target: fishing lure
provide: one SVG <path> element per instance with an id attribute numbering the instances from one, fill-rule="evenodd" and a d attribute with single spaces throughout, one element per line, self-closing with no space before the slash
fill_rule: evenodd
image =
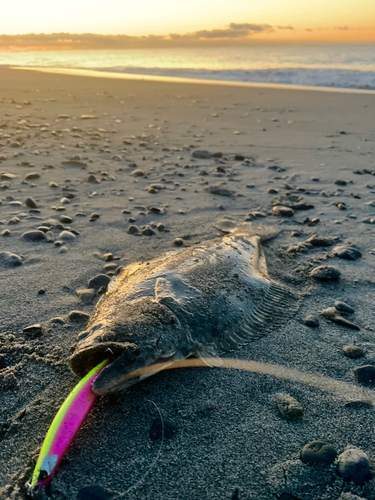
<path id="1" fill-rule="evenodd" d="M 31 491 L 49 483 L 56 472 L 66 452 L 73 441 L 88 415 L 94 406 L 98 397 L 91 389 L 93 382 L 99 375 L 101 371 L 110 361 L 105 360 L 90 371 L 76 386 L 60 408 L 54 419 L 44 440 L 34 472 L 31 481 L 28 486 Z"/>

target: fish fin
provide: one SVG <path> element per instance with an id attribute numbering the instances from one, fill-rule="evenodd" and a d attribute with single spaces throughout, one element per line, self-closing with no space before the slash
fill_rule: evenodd
<path id="1" fill-rule="evenodd" d="M 254 309 L 250 315 L 244 317 L 234 326 L 224 332 L 222 337 L 219 342 L 219 346 L 225 351 L 229 351 L 234 350 L 252 341 L 260 338 L 266 335 L 272 330 L 276 329 L 284 323 L 298 310 L 299 304 L 299 298 L 294 294 L 290 288 L 285 285 L 270 281 L 270 285 L 261 303 Z"/>
<path id="2" fill-rule="evenodd" d="M 221 366 L 222 364 L 221 360 L 214 346 L 212 345 L 203 345 L 205 346 L 200 346 L 196 351 L 196 356 L 200 358 L 206 365 L 210 367 Z"/>
<path id="3" fill-rule="evenodd" d="M 225 218 L 223 218 L 212 224 L 217 229 L 218 229 L 225 234 L 232 235 L 238 237 L 245 237 L 258 236 L 261 242 L 264 242 L 274 238 L 280 234 L 281 230 L 274 226 L 270 226 L 253 222 L 238 223 L 235 221 Z"/>

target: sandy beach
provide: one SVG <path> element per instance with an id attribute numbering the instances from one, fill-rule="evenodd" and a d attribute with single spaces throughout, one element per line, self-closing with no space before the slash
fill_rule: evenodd
<path id="1" fill-rule="evenodd" d="M 375 392 L 364 387 L 354 375 L 355 368 L 375 364 L 375 156 L 375 93 L 350 93 L 287 89 L 95 78 L 0 68 L 0 302 L 0 499 L 22 500 L 43 439 L 58 408 L 78 380 L 66 363 L 100 295 L 87 292 L 89 279 L 102 274 L 115 275 L 128 264 L 151 261 L 165 253 L 223 236 L 217 223 L 224 218 L 235 225 L 253 222 L 276 228 L 280 234 L 264 244 L 269 276 L 290 286 L 300 298 L 299 311 L 280 328 L 224 357 L 270 364 L 351 384 L 358 398 L 277 376 L 239 370 L 187 368 L 158 374 L 121 393 L 101 398 L 61 465 L 52 485 L 52 498 L 71 500 L 86 486 L 101 486 L 111 499 L 133 487 L 159 458 L 145 479 L 121 498 L 149 500 L 225 499 L 256 500 L 375 500 L 375 478 L 356 484 L 339 476 L 337 461 L 329 465 L 303 463 L 300 458 L 301 449 L 312 440 L 331 444 L 340 456 L 348 446 L 358 448 L 368 455 L 370 466 L 375 467 Z M 281 416 L 275 397 L 279 393 L 292 396 L 303 406 L 303 417 L 291 422 Z M 355 312 L 343 315 L 345 326 L 320 314 L 338 301 L 348 304 Z M 326 264 L 340 271 L 339 279 L 315 280 L 311 271 Z M 151 430 L 158 416 L 156 404 L 167 424 L 164 445 Z M 355 360 L 344 355 L 343 346 L 358 346 L 365 354 Z M 319 325 L 313 328 L 307 319 L 311 314 Z"/>

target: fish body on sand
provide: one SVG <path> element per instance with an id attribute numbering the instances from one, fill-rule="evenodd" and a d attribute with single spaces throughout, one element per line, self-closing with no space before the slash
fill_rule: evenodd
<path id="1" fill-rule="evenodd" d="M 143 378 L 126 380 L 129 373 L 162 361 L 184 359 L 193 356 L 204 358 L 214 357 L 221 353 L 235 350 L 253 340 L 262 337 L 288 319 L 298 309 L 298 298 L 288 287 L 269 278 L 260 237 L 239 229 L 224 237 L 204 242 L 176 252 L 171 252 L 153 261 L 127 266 L 119 276 L 111 282 L 107 292 L 97 304 L 85 331 L 81 332 L 76 349 L 70 359 L 70 367 L 80 378 L 103 360 L 109 358 L 112 362 L 101 373 L 93 385 L 93 391 L 101 396 L 125 389 Z"/>

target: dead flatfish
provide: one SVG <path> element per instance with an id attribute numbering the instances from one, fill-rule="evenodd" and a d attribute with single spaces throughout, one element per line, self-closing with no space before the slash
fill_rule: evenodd
<path id="1" fill-rule="evenodd" d="M 286 285 L 271 280 L 268 275 L 265 256 L 261 244 L 261 238 L 248 230 L 238 229 L 223 238 L 207 241 L 180 251 L 168 253 L 155 261 L 127 266 L 118 278 L 111 282 L 107 293 L 99 300 L 91 317 L 86 330 L 80 333 L 76 350 L 69 360 L 72 371 L 81 377 L 107 357 L 113 362 L 104 369 L 93 385 L 94 392 L 103 395 L 125 389 L 142 378 L 124 382 L 127 373 L 163 361 L 182 359 L 192 356 L 210 358 L 224 351 L 233 351 L 255 339 L 260 338 L 286 321 L 298 309 L 298 297 Z"/>

